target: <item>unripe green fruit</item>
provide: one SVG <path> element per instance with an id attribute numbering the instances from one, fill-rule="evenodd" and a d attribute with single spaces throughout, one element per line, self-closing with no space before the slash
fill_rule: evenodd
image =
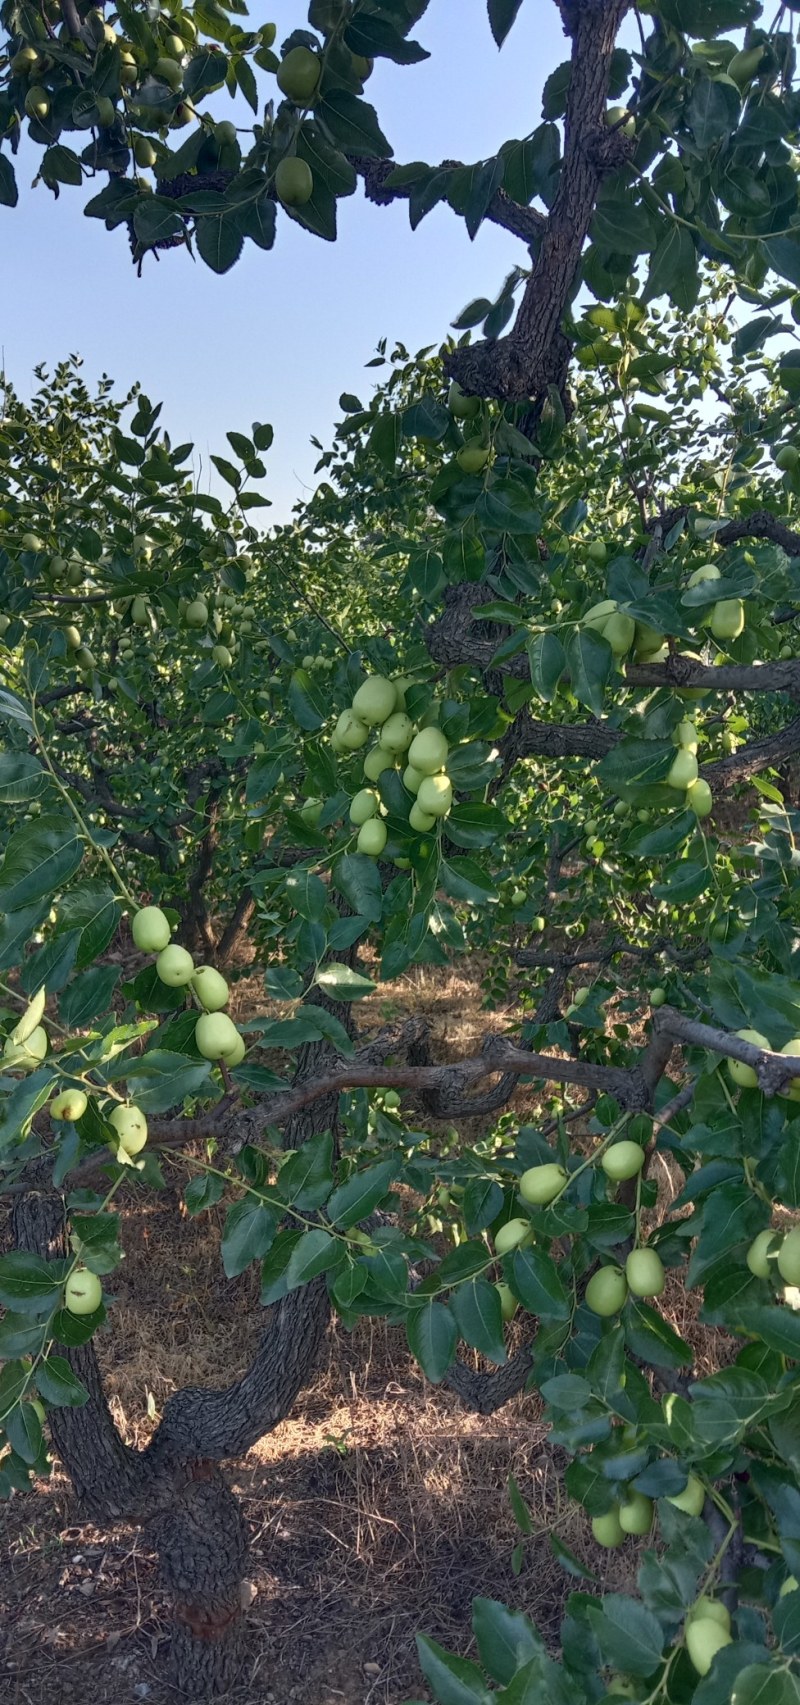
<path id="1" fill-rule="evenodd" d="M 204 1013 L 198 1018 L 194 1033 L 196 1046 L 203 1057 L 213 1061 L 223 1060 L 227 1062 L 236 1054 L 241 1037 L 230 1017 L 222 1011 Z"/>
<path id="2" fill-rule="evenodd" d="M 666 784 L 672 788 L 684 790 L 690 787 L 698 778 L 698 764 L 695 755 L 690 751 L 682 747 L 677 753 L 666 778 Z"/>
<path id="3" fill-rule="evenodd" d="M 699 819 L 708 815 L 713 807 L 713 795 L 710 786 L 704 778 L 700 777 L 689 786 L 686 793 L 686 804 Z"/>
<path id="4" fill-rule="evenodd" d="M 137 134 L 134 139 L 133 150 L 136 163 L 139 167 L 145 169 L 150 168 L 155 164 L 157 157 L 157 150 L 150 138 L 141 134 Z"/>
<path id="5" fill-rule="evenodd" d="M 87 671 L 93 668 L 95 664 L 94 656 L 88 647 L 81 645 L 74 653 L 74 661 L 77 667 L 83 671 Z"/>
<path id="6" fill-rule="evenodd" d="M 652 1526 L 654 1507 L 651 1499 L 638 1491 L 631 1491 L 624 1501 L 620 1503 L 618 1511 L 620 1525 L 626 1534 L 638 1536 L 646 1535 Z"/>
<path id="7" fill-rule="evenodd" d="M 778 1594 L 779 1598 L 783 1598 L 792 1592 L 796 1591 L 800 1588 L 800 1584 L 794 1575 L 790 1575 L 783 1583 Z"/>
<path id="8" fill-rule="evenodd" d="M 694 1474 L 689 1473 L 686 1486 L 680 1493 L 668 1497 L 666 1501 L 683 1512 L 696 1517 L 701 1515 L 705 1501 L 705 1491 L 703 1485 Z"/>
<path id="9" fill-rule="evenodd" d="M 369 731 L 367 725 L 349 709 L 341 714 L 336 724 L 335 735 L 342 748 L 349 751 L 360 749 L 366 742 L 369 736 Z"/>
<path id="10" fill-rule="evenodd" d="M 524 1244 L 532 1242 L 532 1230 L 529 1222 L 520 1218 L 513 1218 L 499 1228 L 494 1238 L 496 1254 L 502 1257 Z"/>
<path id="11" fill-rule="evenodd" d="M 214 967 L 202 965 L 194 970 L 191 979 L 191 983 L 205 1012 L 216 1013 L 227 1005 L 229 998 L 229 988 L 226 980 Z"/>
<path id="12" fill-rule="evenodd" d="M 384 849 L 387 839 L 387 829 L 385 824 L 380 818 L 372 817 L 361 826 L 357 840 L 357 850 L 368 856 L 378 858 Z"/>
<path id="13" fill-rule="evenodd" d="M 68 1088 L 56 1095 L 50 1105 L 51 1118 L 61 1121 L 77 1122 L 86 1110 L 88 1103 L 88 1098 L 84 1091 L 76 1088 Z"/>
<path id="14" fill-rule="evenodd" d="M 714 605 L 709 626 L 714 637 L 721 641 L 729 641 L 738 638 L 745 626 L 745 611 L 743 601 L 736 597 L 719 601 Z"/>
<path id="15" fill-rule="evenodd" d="M 520 1196 L 526 1203 L 534 1205 L 547 1205 L 559 1195 L 567 1181 L 567 1174 L 563 1167 L 554 1163 L 544 1163 L 527 1169 L 521 1176 L 518 1187 Z"/>
<path id="16" fill-rule="evenodd" d="M 361 826 L 377 814 L 380 803 L 379 796 L 371 789 L 362 789 L 352 799 L 349 812 L 350 821 L 356 826 Z"/>
<path id="17" fill-rule="evenodd" d="M 685 1631 L 687 1653 L 694 1668 L 699 1675 L 704 1676 L 709 1673 L 714 1659 L 718 1651 L 732 1642 L 732 1635 L 714 1620 L 705 1617 L 687 1624 Z"/>
<path id="18" fill-rule="evenodd" d="M 655 1250 L 648 1248 L 639 1248 L 632 1251 L 626 1260 L 625 1273 L 630 1291 L 637 1296 L 646 1297 L 656 1297 L 662 1294 L 665 1284 L 665 1271 L 660 1258 Z"/>
<path id="19" fill-rule="evenodd" d="M 609 618 L 603 630 L 603 636 L 609 644 L 615 656 L 621 657 L 627 654 L 634 640 L 635 634 L 635 623 L 631 617 L 621 612 L 615 612 Z"/>
<path id="20" fill-rule="evenodd" d="M 699 584 L 710 581 L 721 579 L 721 572 L 715 563 L 707 563 L 702 565 L 691 574 L 688 581 L 689 587 L 693 587 Z"/>
<path id="21" fill-rule="evenodd" d="M 41 552 L 44 547 L 42 542 L 38 535 L 31 532 L 27 532 L 23 534 L 21 543 L 22 549 L 28 552 L 37 553 Z"/>
<path id="22" fill-rule="evenodd" d="M 758 1087 L 758 1078 L 755 1069 L 746 1063 L 733 1059 L 727 1059 L 727 1070 L 733 1082 L 740 1087 L 753 1088 Z M 738 1038 L 750 1043 L 755 1047 L 767 1050 L 772 1049 L 769 1041 L 763 1034 L 751 1029 L 744 1029 L 734 1033 Z"/>
<path id="23" fill-rule="evenodd" d="M 102 1302 L 102 1286 L 98 1276 L 86 1269 L 76 1268 L 67 1278 L 64 1289 L 64 1305 L 67 1311 L 76 1316 L 84 1316 L 95 1312 Z"/>
<path id="24" fill-rule="evenodd" d="M 614 1143 L 602 1156 L 600 1164 L 607 1177 L 615 1182 L 628 1180 L 640 1174 L 645 1158 L 645 1150 L 637 1143 L 627 1140 Z"/>
<path id="25" fill-rule="evenodd" d="M 445 817 L 452 806 L 453 798 L 452 784 L 447 776 L 442 773 L 432 776 L 425 776 L 419 786 L 417 793 L 417 803 L 421 812 L 436 817 Z"/>
<path id="26" fill-rule="evenodd" d="M 384 771 L 395 767 L 395 757 L 393 753 L 388 752 L 379 744 L 368 753 L 364 760 L 363 769 L 364 777 L 373 782 L 377 782 Z"/>
<path id="27" fill-rule="evenodd" d="M 145 627 L 149 625 L 149 610 L 147 602 L 145 598 L 141 596 L 137 596 L 132 600 L 131 611 L 131 618 L 134 625 Z"/>
<path id="28" fill-rule="evenodd" d="M 214 138 L 220 147 L 235 145 L 237 139 L 237 131 L 236 126 L 231 120 L 223 120 L 216 123 L 214 127 Z"/>
<path id="29" fill-rule="evenodd" d="M 324 804 L 323 800 L 316 798 L 308 799 L 301 809 L 300 814 L 302 821 L 310 827 L 316 827 L 320 820 Z"/>
<path id="30" fill-rule="evenodd" d="M 746 1264 L 751 1273 L 758 1278 L 767 1279 L 771 1277 L 773 1269 L 771 1265 L 769 1252 L 777 1236 L 772 1229 L 768 1228 L 758 1234 L 749 1246 L 746 1255 Z M 778 1252 L 776 1247 L 772 1258 Z"/>
<path id="31" fill-rule="evenodd" d="M 696 755 L 698 743 L 698 739 L 696 725 L 690 719 L 683 719 L 675 731 L 680 746 Z"/>
<path id="32" fill-rule="evenodd" d="M 40 58 L 37 52 L 31 45 L 25 45 L 15 53 L 11 59 L 9 68 L 13 76 L 29 76 Z"/>
<path id="33" fill-rule="evenodd" d="M 758 72 L 763 56 L 763 46 L 756 46 L 743 49 L 733 55 L 726 68 L 726 73 L 737 85 L 740 89 L 744 89 L 753 79 Z"/>
<path id="34" fill-rule="evenodd" d="M 374 68 L 374 61 L 370 58 L 356 53 L 352 53 L 351 57 L 354 72 L 362 82 L 366 81 L 371 74 Z"/>
<path id="35" fill-rule="evenodd" d="M 416 800 L 409 811 L 409 825 L 416 833 L 428 833 L 435 825 L 436 821 L 435 817 L 422 811 Z"/>
<path id="36" fill-rule="evenodd" d="M 136 913 L 132 921 L 132 936 L 135 946 L 141 951 L 152 953 L 159 953 L 168 946 L 171 938 L 171 927 L 165 913 L 158 906 L 146 906 Z"/>
<path id="37" fill-rule="evenodd" d="M 779 652 L 779 658 L 782 660 L 794 659 L 794 648 L 788 643 L 781 646 Z"/>
<path id="38" fill-rule="evenodd" d="M 603 540 L 597 539 L 588 544 L 587 554 L 589 561 L 599 566 L 603 566 L 607 559 L 607 547 Z"/>
<path id="39" fill-rule="evenodd" d="M 480 398 L 465 394 L 457 382 L 453 381 L 450 386 L 448 394 L 448 407 L 456 419 L 465 420 L 474 419 L 480 411 L 481 403 Z"/>
<path id="40" fill-rule="evenodd" d="M 186 986 L 190 981 L 194 972 L 194 963 L 191 953 L 177 944 L 172 944 L 161 950 L 156 960 L 156 971 L 160 980 L 168 986 L 173 987 Z"/>
<path id="41" fill-rule="evenodd" d="M 456 459 L 460 468 L 466 475 L 477 475 L 486 467 L 491 453 L 489 448 L 483 446 L 479 443 L 468 443 L 458 451 Z"/>
<path id="42" fill-rule="evenodd" d="M 720 1601 L 711 1598 L 707 1595 L 701 1594 L 687 1613 L 686 1619 L 687 1627 L 690 1622 L 702 1619 L 707 1619 L 717 1623 L 717 1625 L 729 1631 L 731 1627 L 731 1616 L 726 1606 Z"/>
<path id="43" fill-rule="evenodd" d="M 500 1299 L 501 1312 L 502 1318 L 505 1322 L 511 1322 L 518 1309 L 519 1303 L 507 1283 L 503 1281 L 496 1281 L 495 1287 Z"/>
<path id="44" fill-rule="evenodd" d="M 618 1313 L 624 1305 L 627 1298 L 628 1289 L 624 1273 L 619 1267 L 606 1266 L 600 1268 L 591 1277 L 586 1288 L 585 1301 L 588 1308 L 601 1318 L 608 1318 Z"/>
<path id="45" fill-rule="evenodd" d="M 776 465 L 781 471 L 792 472 L 800 463 L 800 451 L 792 445 L 782 445 L 774 456 Z"/>
<path id="46" fill-rule="evenodd" d="M 667 997 L 666 991 L 662 986 L 657 986 L 652 989 L 649 996 L 651 1008 L 657 1009 L 666 1003 Z"/>
<path id="47" fill-rule="evenodd" d="M 31 118 L 43 121 L 48 115 L 50 108 L 50 98 L 47 90 L 40 85 L 33 85 L 26 93 L 24 104 L 26 114 Z"/>
<path id="48" fill-rule="evenodd" d="M 184 614 L 186 625 L 193 628 L 202 628 L 206 626 L 208 621 L 208 606 L 203 598 L 197 598 L 187 604 Z"/>
<path id="49" fill-rule="evenodd" d="M 607 622 L 617 610 L 617 604 L 615 600 L 605 599 L 591 606 L 580 620 L 582 625 L 600 633 L 604 631 Z"/>
<path id="50" fill-rule="evenodd" d="M 109 1123 L 117 1134 L 120 1148 L 128 1155 L 133 1155 L 141 1151 L 147 1140 L 147 1122 L 144 1113 L 134 1105 L 117 1105 L 109 1116 Z"/>
<path id="51" fill-rule="evenodd" d="M 783 1240 L 779 1248 L 777 1256 L 777 1265 L 780 1275 L 788 1285 L 795 1286 L 800 1285 L 800 1227 L 795 1227 Z"/>
<path id="52" fill-rule="evenodd" d="M 412 722 L 404 712 L 398 711 L 391 715 L 382 725 L 380 731 L 380 744 L 391 753 L 398 754 L 405 752 L 412 743 L 414 731 Z"/>
<path id="53" fill-rule="evenodd" d="M 408 792 L 416 795 L 423 778 L 423 773 L 409 763 L 403 771 L 402 781 Z"/>
<path id="54" fill-rule="evenodd" d="M 635 117 L 627 107 L 617 105 L 607 108 L 605 115 L 606 126 L 613 127 L 626 136 L 633 136 L 635 132 Z M 634 416 L 629 418 L 628 425 L 632 425 L 633 421 L 637 420 L 640 427 L 644 424 Z"/>
<path id="55" fill-rule="evenodd" d="M 355 715 L 369 726 L 385 722 L 397 708 L 397 691 L 394 683 L 381 676 L 369 676 L 357 690 L 352 701 L 352 709 Z"/>
<path id="56" fill-rule="evenodd" d="M 793 1101 L 800 1101 L 800 1076 L 789 1080 L 780 1092 L 783 1096 Z M 780 1050 L 781 1054 L 787 1056 L 800 1056 L 800 1037 L 796 1037 L 787 1042 Z"/>
<path id="57" fill-rule="evenodd" d="M 432 727 L 423 730 L 412 740 L 408 753 L 408 763 L 424 775 L 433 775 L 443 769 L 449 753 L 449 744 L 445 736 L 438 728 Z"/>
<path id="58" fill-rule="evenodd" d="M 235 1043 L 230 1048 L 223 1057 L 225 1064 L 229 1070 L 232 1070 L 241 1063 L 245 1056 L 246 1052 L 246 1047 L 245 1040 L 237 1030 Z"/>
<path id="59" fill-rule="evenodd" d="M 600 1546 L 606 1549 L 614 1549 L 623 1544 L 626 1536 L 620 1522 L 617 1510 L 613 1509 L 605 1514 L 593 1517 L 591 1521 L 591 1528 L 594 1539 Z"/>
<path id="60" fill-rule="evenodd" d="M 174 59 L 165 56 L 157 59 L 153 68 L 155 77 L 167 84 L 173 92 L 177 92 L 183 80 L 183 73 L 180 64 Z"/>
<path id="61" fill-rule="evenodd" d="M 297 46 L 289 51 L 281 62 L 276 74 L 276 79 L 281 92 L 292 101 L 304 103 L 313 96 L 319 83 L 321 72 L 320 57 L 305 46 Z"/>
<path id="62" fill-rule="evenodd" d="M 222 669 L 228 669 L 232 665 L 233 659 L 230 649 L 225 644 L 217 644 L 212 647 L 211 655 L 214 662 Z"/>
<path id="63" fill-rule="evenodd" d="M 314 183 L 312 171 L 306 161 L 293 156 L 281 160 L 276 168 L 274 181 L 277 197 L 285 207 L 302 206 L 308 203 L 313 193 Z"/>
<path id="64" fill-rule="evenodd" d="M 511 906 L 517 908 L 525 903 L 527 896 L 524 889 L 519 888 L 513 888 L 510 899 Z"/>

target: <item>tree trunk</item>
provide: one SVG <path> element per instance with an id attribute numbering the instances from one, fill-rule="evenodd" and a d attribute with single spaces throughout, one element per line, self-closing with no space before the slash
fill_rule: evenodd
<path id="1" fill-rule="evenodd" d="M 75 1349 L 58 1346 L 89 1393 L 86 1405 L 51 1409 L 47 1417 L 52 1439 L 80 1500 L 100 1520 L 124 1519 L 148 1525 L 159 1554 L 161 1579 L 171 1595 L 173 1615 L 169 1666 L 173 1683 L 193 1700 L 223 1695 L 236 1683 L 244 1652 L 241 1588 L 248 1545 L 241 1511 L 217 1464 L 241 1453 L 283 1420 L 314 1368 L 329 1319 L 329 1302 L 324 1277 L 284 1297 L 270 1313 L 256 1356 L 245 1374 L 226 1389 L 187 1388 L 170 1398 L 157 1431 L 143 1453 L 130 1449 L 118 1434 L 107 1403 L 92 1341 Z M 18 1245 L 50 1258 L 66 1253 L 63 1198 L 35 1190 L 16 1200 L 12 1228 Z M 338 1095 L 333 1093 L 287 1120 L 283 1146 L 296 1148 L 318 1131 L 337 1128 Z M 294 1081 L 320 1075 L 337 1056 L 326 1042 L 302 1049 Z M 346 1007 L 332 1008 L 343 1023 L 351 1020 Z"/>

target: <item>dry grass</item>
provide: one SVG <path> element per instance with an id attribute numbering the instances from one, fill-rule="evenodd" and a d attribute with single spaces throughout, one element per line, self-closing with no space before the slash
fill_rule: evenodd
<path id="1" fill-rule="evenodd" d="M 635 1541 L 610 1555 L 594 1547 L 584 1516 L 563 1492 L 563 1462 L 549 1449 L 537 1399 L 522 1396 L 489 1420 L 463 1412 L 450 1393 L 427 1386 L 397 1331 L 366 1321 L 350 1336 L 337 1326 L 330 1333 L 325 1362 L 288 1421 L 231 1466 L 231 1479 L 242 1501 L 250 1534 L 248 1671 L 228 1705 L 393 1705 L 420 1692 L 413 1633 L 420 1628 L 462 1652 L 468 1650 L 471 1599 L 478 1593 L 507 1600 L 530 1613 L 553 1645 L 571 1580 L 555 1564 L 547 1538 L 554 1531 L 595 1571 L 599 1588 L 629 1585 L 637 1562 Z M 51 1482 L 15 1499 L 4 1512 L 4 1567 L 0 1576 L 0 1696 L 11 1705 L 177 1704 L 158 1676 L 168 1623 L 148 1534 L 122 1525 L 106 1531 L 81 1522 L 64 1475 L 57 1469 Z M 180 1213 L 173 1188 L 125 1216 L 125 1261 L 112 1280 L 116 1301 L 98 1345 L 113 1415 L 126 1439 L 144 1446 L 169 1395 L 185 1384 L 223 1385 L 243 1371 L 261 1329 L 254 1274 L 226 1281 L 217 1259 L 222 1208 L 195 1221 Z M 361 1010 L 371 1028 L 411 1010 L 431 1017 L 435 1053 L 469 1052 L 487 1024 L 477 981 L 464 966 L 445 971 L 423 967 L 371 997 Z M 696 1324 L 694 1302 L 676 1282 L 665 1298 L 673 1323 L 692 1338 L 703 1372 L 729 1356 L 726 1341 Z M 534 1518 L 520 1576 L 512 1573 L 511 1553 L 519 1537 L 505 1492 L 512 1472 Z M 235 1012 L 242 1018 L 261 1004 L 261 983 L 245 977 L 235 985 Z"/>

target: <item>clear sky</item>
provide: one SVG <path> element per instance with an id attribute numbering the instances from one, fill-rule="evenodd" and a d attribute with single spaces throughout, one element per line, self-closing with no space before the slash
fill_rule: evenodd
<path id="1" fill-rule="evenodd" d="M 6 371 L 24 395 L 31 389 L 33 364 L 80 352 L 90 381 L 107 371 L 123 389 L 138 378 L 152 400 L 164 400 L 163 420 L 175 442 L 193 440 L 207 475 L 209 451 L 226 452 L 225 429 L 249 430 L 253 420 L 270 421 L 276 430 L 266 489 L 275 506 L 258 517 L 284 519 L 313 477 L 312 433 L 326 443 L 343 390 L 366 397 L 373 375 L 362 372 L 381 336 L 401 339 L 411 351 L 441 340 L 458 311 L 475 295 L 494 295 L 505 272 L 527 252 L 516 239 L 486 224 L 471 244 L 464 225 L 447 207 L 437 207 L 412 234 L 405 203 L 381 209 L 365 202 L 362 191 L 339 204 L 339 237 L 335 246 L 308 235 L 279 213 L 276 245 L 266 254 L 248 243 L 234 269 L 220 278 L 180 250 L 146 262 L 142 279 L 136 277 L 125 234 L 82 216 L 80 191 L 64 188 L 57 203 L 45 188 L 29 189 L 36 158 L 29 148 L 19 162 L 20 202 L 15 210 L 0 208 L 0 350 Z M 432 56 L 412 68 L 379 61 L 367 88 L 398 161 L 456 159 L 469 163 L 492 154 L 504 140 L 525 135 L 540 120 L 541 83 L 568 52 L 554 0 L 526 0 L 501 53 L 490 36 L 485 0 L 432 0 L 415 33 Z M 302 0 L 253 1 L 252 22 L 277 21 L 278 43 L 307 16 Z M 206 103 L 221 117 L 234 111 L 225 92 Z M 247 108 L 235 114 L 245 124 Z"/>

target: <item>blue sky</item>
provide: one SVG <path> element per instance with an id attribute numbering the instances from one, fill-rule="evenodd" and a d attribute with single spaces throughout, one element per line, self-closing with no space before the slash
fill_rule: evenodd
<path id="1" fill-rule="evenodd" d="M 277 243 L 268 255 L 247 244 L 241 262 L 221 278 L 180 251 L 148 264 L 137 280 L 125 236 L 82 216 L 80 191 L 64 189 L 57 203 L 44 188 L 29 189 L 36 158 L 29 148 L 17 167 L 22 192 L 17 210 L 0 209 L 0 352 L 6 371 L 23 394 L 31 389 L 33 364 L 80 352 L 90 381 L 107 371 L 123 389 L 138 378 L 152 399 L 165 401 L 162 419 L 176 441 L 193 440 L 207 480 L 209 451 L 225 452 L 225 429 L 249 430 L 253 420 L 270 421 L 276 429 L 266 488 L 275 505 L 263 518 L 285 519 L 313 478 L 312 433 L 326 443 L 342 391 L 367 396 L 371 375 L 362 372 L 381 336 L 401 339 L 412 351 L 440 340 L 461 308 L 476 294 L 493 295 L 510 266 L 525 257 L 524 245 L 487 224 L 471 244 L 463 224 L 447 208 L 436 208 L 412 234 L 405 204 L 378 209 L 357 195 L 340 204 L 337 244 L 324 244 L 279 215 Z M 415 34 L 432 53 L 429 61 L 404 69 L 380 60 L 367 89 L 398 160 L 457 158 L 469 163 L 495 152 L 503 141 L 526 134 L 540 119 L 541 83 L 568 51 L 553 0 L 527 0 L 501 53 L 491 39 L 484 0 L 432 0 Z M 275 18 L 279 41 L 307 16 L 301 0 L 252 6 L 254 24 Z M 209 102 L 221 117 L 234 111 L 225 93 Z"/>

